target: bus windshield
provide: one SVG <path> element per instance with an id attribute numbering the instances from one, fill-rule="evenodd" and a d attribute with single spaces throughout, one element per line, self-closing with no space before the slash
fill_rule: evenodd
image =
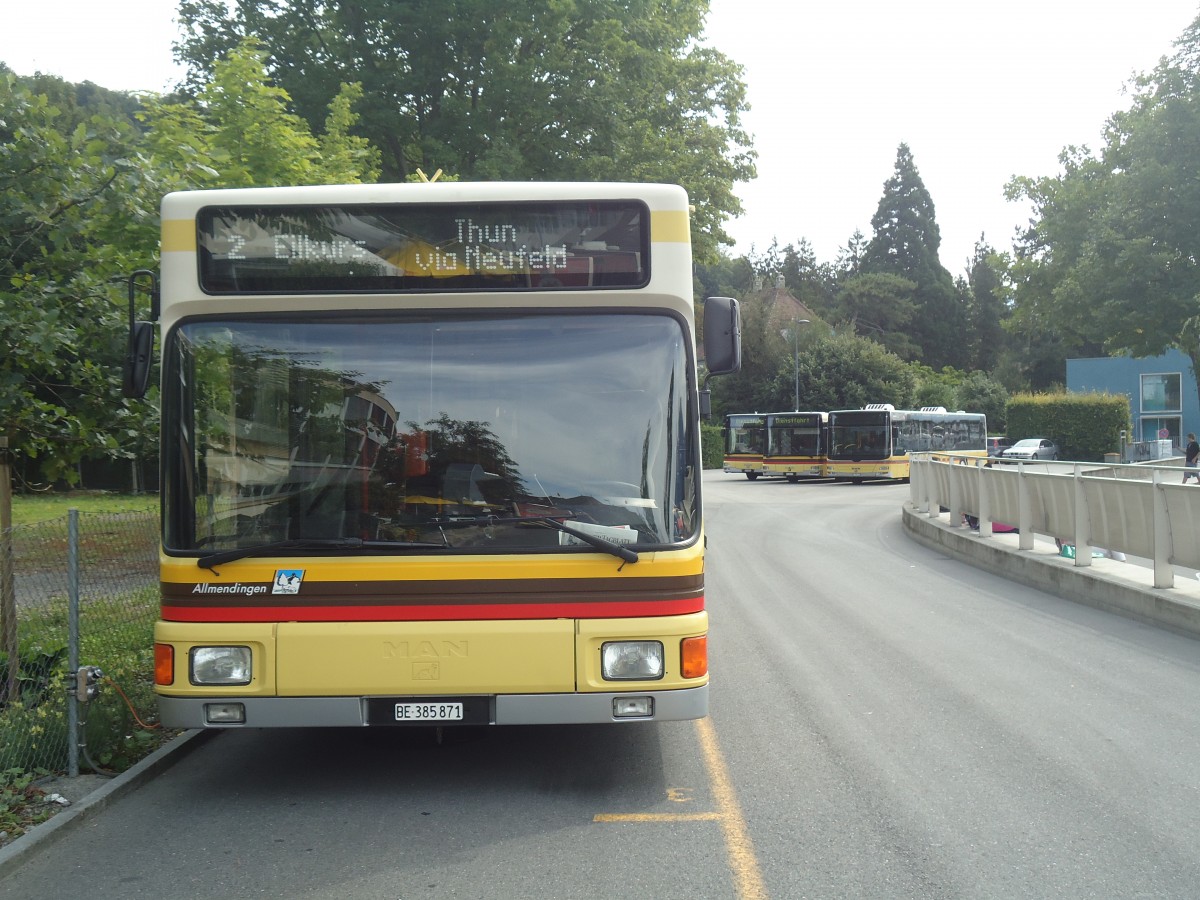
<path id="1" fill-rule="evenodd" d="M 881 411 L 852 411 L 840 412 L 830 420 L 830 457 L 863 460 L 887 460 L 892 454 L 891 436 L 889 432 L 889 413 Z"/>
<path id="2" fill-rule="evenodd" d="M 766 442 L 766 428 L 765 417 L 757 415 L 750 416 L 738 415 L 727 416 L 726 443 L 726 454 L 763 454 Z"/>
<path id="3" fill-rule="evenodd" d="M 187 320 L 172 333 L 165 350 L 165 432 L 179 449 L 166 458 L 165 484 L 165 546 L 172 552 L 213 552 L 282 541 L 355 539 L 480 552 L 515 552 L 589 546 L 563 530 L 540 526 L 553 519 L 620 544 L 661 545 L 688 540 L 698 527 L 688 340 L 679 322 L 665 314 L 597 313 L 501 315 L 466 312 L 434 319 L 412 315 Z"/>
<path id="4" fill-rule="evenodd" d="M 765 457 L 790 456 L 816 457 L 822 455 L 823 451 L 821 439 L 822 424 L 819 414 L 791 415 L 770 415 L 767 426 L 768 436 Z"/>

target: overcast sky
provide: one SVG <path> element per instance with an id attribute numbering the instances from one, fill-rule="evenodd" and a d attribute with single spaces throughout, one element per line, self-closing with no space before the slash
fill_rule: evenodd
<path id="1" fill-rule="evenodd" d="M 856 228 L 871 237 L 871 222 L 901 142 L 909 144 L 922 179 L 933 200 L 942 237 L 941 261 L 955 276 L 963 273 L 981 232 L 995 249 L 1010 249 L 1014 228 L 1028 220 L 1028 207 L 1004 201 L 1003 188 L 1013 175 L 1042 176 L 1059 172 L 1058 153 L 1069 144 L 1099 148 L 1106 117 L 1129 104 L 1122 88 L 1135 72 L 1150 72 L 1199 12 L 1196 0 L 1150 0 L 1136 5 L 1106 0 L 1008 0 L 1004 3 L 956 0 L 773 2 L 766 0 L 713 0 L 707 29 L 710 43 L 744 66 L 751 110 L 747 120 L 758 154 L 758 180 L 738 189 L 747 213 L 728 227 L 740 251 L 766 247 L 775 236 L 782 245 L 807 238 L 821 261 L 832 261 Z"/>
<path id="2" fill-rule="evenodd" d="M 1014 228 L 1028 218 L 1026 207 L 1003 200 L 1003 185 L 1014 175 L 1043 176 L 1058 172 L 1057 154 L 1070 143 L 1098 147 L 1105 118 L 1128 105 L 1122 89 L 1134 73 L 1150 71 L 1200 11 L 1197 0 L 1146 0 L 1138 5 L 1100 0 L 1008 0 L 1004 3 L 957 0 L 802 0 L 712 0 L 707 40 L 743 66 L 752 109 L 746 120 L 759 155 L 757 181 L 737 188 L 747 213 L 728 227 L 740 251 L 808 238 L 821 261 L 832 261 L 856 228 L 870 237 L 870 223 L 901 142 L 907 143 L 934 203 L 942 237 L 941 260 L 954 275 L 962 274 L 981 231 L 996 249 L 1010 249 Z M 88 80 L 112 89 L 162 91 L 180 76 L 171 59 L 174 5 L 166 0 L 57 0 L 41 3 L 0 0 L 0 59 L 22 76 L 45 70 L 73 82 Z"/>

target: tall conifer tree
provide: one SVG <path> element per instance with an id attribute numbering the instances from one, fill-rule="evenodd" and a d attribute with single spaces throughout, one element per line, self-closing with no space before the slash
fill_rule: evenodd
<path id="1" fill-rule="evenodd" d="M 933 201 L 916 168 L 910 148 L 902 142 L 898 149 L 893 175 L 885 182 L 883 195 L 872 221 L 874 234 L 865 252 L 862 267 L 864 272 L 897 275 L 916 284 L 913 296 L 915 311 L 911 324 L 911 337 L 919 349 L 922 362 L 936 369 L 947 365 L 960 366 L 965 362 L 962 336 L 966 318 L 950 274 L 939 261 L 940 232 L 936 221 Z"/>

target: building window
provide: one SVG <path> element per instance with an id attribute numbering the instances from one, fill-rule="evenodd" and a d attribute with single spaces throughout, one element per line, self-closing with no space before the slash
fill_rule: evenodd
<path id="1" fill-rule="evenodd" d="M 1142 374 L 1141 379 L 1141 410 L 1143 414 L 1163 412 L 1181 412 L 1181 373 L 1160 373 L 1158 374 Z"/>
<path id="2" fill-rule="evenodd" d="M 1178 416 L 1143 416 L 1139 418 L 1138 427 L 1139 441 L 1153 441 L 1167 439 L 1171 440 L 1173 445 L 1180 445 L 1184 443 L 1181 439 L 1182 419 Z"/>

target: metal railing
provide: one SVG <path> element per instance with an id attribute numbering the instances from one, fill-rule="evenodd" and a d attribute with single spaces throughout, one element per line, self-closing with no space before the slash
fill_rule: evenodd
<path id="1" fill-rule="evenodd" d="M 81 753 L 91 771 L 123 769 L 158 747 L 163 738 L 146 722 L 156 715 L 153 690 L 153 626 L 158 614 L 158 518 L 156 513 L 80 514 L 73 510 L 64 518 L 0 529 L 0 632 L 0 771 L 47 771 L 78 775 Z"/>
<path id="2" fill-rule="evenodd" d="M 994 522 L 1017 528 L 1020 550 L 1032 550 L 1036 533 L 1075 546 L 1075 566 L 1091 566 L 1093 547 L 1152 560 L 1154 588 L 1174 587 L 1174 566 L 1200 570 L 1200 485 L 1181 483 L 1182 471 L 1180 465 L 1115 465 L 1069 462 L 1003 463 L 952 454 L 915 453 L 911 459 L 910 498 L 914 509 L 934 517 L 947 509 L 954 524 L 967 515 L 977 518 L 980 538 L 992 537 Z"/>

